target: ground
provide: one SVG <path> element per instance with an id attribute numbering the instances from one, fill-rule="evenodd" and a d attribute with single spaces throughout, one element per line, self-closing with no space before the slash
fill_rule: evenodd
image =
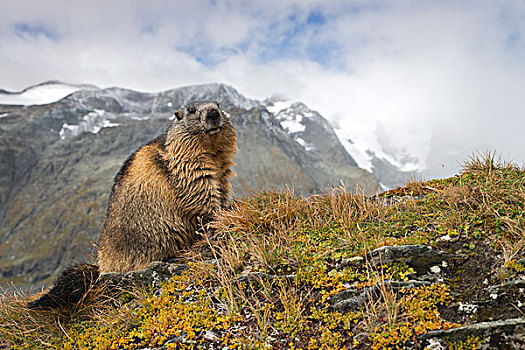
<path id="1" fill-rule="evenodd" d="M 400 188 L 369 198 L 340 188 L 322 195 L 302 197 L 289 192 L 263 192 L 237 202 L 215 222 L 207 237 L 185 256 L 180 274 L 157 286 L 126 288 L 119 293 L 108 293 L 103 287 L 94 289 L 82 303 L 66 310 L 35 312 L 23 308 L 30 296 L 10 295 L 0 298 L 0 348 L 23 349 L 57 348 L 66 349 L 174 349 L 182 348 L 323 349 L 423 348 L 440 341 L 441 348 L 466 349 L 520 346 L 516 331 L 500 331 L 489 322 L 497 320 L 521 320 L 523 316 L 525 265 L 520 261 L 525 255 L 525 170 L 515 165 L 501 162 L 490 155 L 469 159 L 460 175 L 444 180 L 414 181 Z M 494 332 L 489 336 L 478 332 L 428 339 L 431 331 L 462 329 L 478 324 L 486 325 Z"/>

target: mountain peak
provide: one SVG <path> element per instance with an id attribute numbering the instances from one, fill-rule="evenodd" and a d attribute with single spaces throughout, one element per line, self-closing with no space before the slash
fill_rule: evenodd
<path id="1" fill-rule="evenodd" d="M 234 88 L 232 86 L 220 83 L 208 83 L 177 88 L 163 92 L 161 95 L 168 96 L 179 99 L 185 104 L 195 101 L 212 100 L 219 102 L 222 108 L 228 109 L 236 107 L 248 110 L 261 106 L 258 101 L 247 98 L 241 94 Z"/>

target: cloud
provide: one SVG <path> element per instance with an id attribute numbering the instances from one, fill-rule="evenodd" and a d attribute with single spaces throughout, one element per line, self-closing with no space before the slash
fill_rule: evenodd
<path id="1" fill-rule="evenodd" d="M 56 1 L 36 2 L 31 6 L 15 1 L 6 0 L 0 15 L 0 88 L 15 90 L 49 79 L 96 84 L 102 87 L 121 86 L 144 91 L 159 91 L 185 85 L 219 81 L 232 85 L 248 96 L 261 99 L 276 94 L 303 101 L 342 127 L 358 133 L 388 133 L 393 147 L 403 149 L 425 161 L 429 168 L 439 168 L 438 175 L 457 171 L 457 163 L 476 150 L 496 150 L 520 162 L 525 161 L 525 152 L 517 132 L 525 128 L 523 91 L 525 78 L 525 4 L 520 1 L 330 1 L 191 1 Z"/>

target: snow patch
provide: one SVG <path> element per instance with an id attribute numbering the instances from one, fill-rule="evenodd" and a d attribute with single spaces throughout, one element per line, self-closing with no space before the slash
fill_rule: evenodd
<path id="1" fill-rule="evenodd" d="M 281 125 L 289 134 L 293 134 L 305 131 L 306 126 L 302 123 L 304 115 L 300 113 L 296 113 L 295 108 L 293 108 L 293 102 L 287 101 L 275 101 L 270 105 L 266 106 L 267 110 L 274 115 Z"/>
<path id="2" fill-rule="evenodd" d="M 277 101 L 273 103 L 273 105 L 266 106 L 267 110 L 271 113 L 273 114 L 277 114 L 282 111 L 285 110 L 289 109 L 292 105 L 292 102 L 288 101 Z"/>
<path id="3" fill-rule="evenodd" d="M 296 140 L 295 141 L 299 143 L 306 151 L 310 151 L 316 149 L 312 145 L 308 143 L 303 139 L 299 137 L 298 137 L 294 139 Z"/>
<path id="4" fill-rule="evenodd" d="M 10 114 L 6 113 L 2 113 L 4 114 L 0 114 L 0 118 L 5 117 L 6 117 Z"/>
<path id="5" fill-rule="evenodd" d="M 371 149 L 377 149 L 379 145 L 376 140 L 368 134 L 360 134 L 354 133 L 338 128 L 333 128 L 336 134 L 345 149 L 356 162 L 360 168 L 364 169 L 370 172 L 373 170 L 372 161 L 372 156 L 367 152 Z"/>
<path id="6" fill-rule="evenodd" d="M 47 84 L 33 87 L 18 93 L 0 93 L 0 104 L 9 105 L 38 105 L 52 103 L 57 101 L 81 89 L 80 87 L 64 84 L 56 83 L 54 84 Z"/>
<path id="7" fill-rule="evenodd" d="M 88 132 L 96 134 L 103 128 L 110 127 L 114 127 L 120 125 L 117 123 L 111 123 L 105 116 L 105 111 L 97 109 L 91 112 L 84 116 L 82 121 L 77 125 L 71 125 L 64 123 L 59 133 L 62 140 L 69 138 L 74 137 L 84 132 Z"/>
<path id="8" fill-rule="evenodd" d="M 304 131 L 306 127 L 301 123 L 302 117 L 303 116 L 297 115 L 296 118 L 283 119 L 280 122 L 282 126 L 287 132 L 291 134 L 295 133 L 302 132 Z"/>
<path id="9" fill-rule="evenodd" d="M 354 158 L 360 168 L 373 172 L 373 163 L 372 165 L 373 156 L 385 160 L 400 170 L 405 172 L 416 171 L 424 169 L 424 165 L 420 160 L 413 156 L 409 155 L 406 151 L 400 150 L 393 150 L 385 149 L 385 145 L 381 141 L 377 134 L 371 130 L 368 132 L 355 132 L 338 127 L 333 129 L 347 151 L 353 159 Z"/>

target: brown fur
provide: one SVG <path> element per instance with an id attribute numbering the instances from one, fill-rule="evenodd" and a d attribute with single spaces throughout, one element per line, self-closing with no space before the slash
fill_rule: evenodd
<path id="1" fill-rule="evenodd" d="M 116 176 L 110 198 L 103 230 L 101 234 L 98 251 L 98 266 L 85 264 L 66 269 L 49 292 L 27 305 L 30 309 L 49 308 L 78 302 L 89 289 L 100 273 L 113 272 L 123 272 L 144 269 L 153 261 L 169 259 L 195 242 L 199 236 L 198 231 L 215 217 L 219 210 L 229 206 L 231 187 L 229 180 L 232 174 L 233 157 L 237 150 L 235 129 L 228 118 L 215 102 L 200 102 L 188 106 L 176 112 L 174 121 L 166 131 L 154 140 L 138 149 L 127 161 Z"/>
<path id="2" fill-rule="evenodd" d="M 164 260 L 174 256 L 179 251 L 190 246 L 198 237 L 197 232 L 201 226 L 209 223 L 220 209 L 228 206 L 231 187 L 228 179 L 234 174 L 230 169 L 233 164 L 233 157 L 237 150 L 235 129 L 227 117 L 219 109 L 217 103 L 208 102 L 192 105 L 176 113 L 177 117 L 165 133 L 141 148 L 129 158 L 116 178 L 110 199 L 105 225 L 101 235 L 98 253 L 98 262 L 101 273 L 113 271 L 120 272 L 143 269 L 156 260 Z M 219 111 L 220 131 L 211 129 L 214 123 L 206 125 L 207 112 Z"/>

